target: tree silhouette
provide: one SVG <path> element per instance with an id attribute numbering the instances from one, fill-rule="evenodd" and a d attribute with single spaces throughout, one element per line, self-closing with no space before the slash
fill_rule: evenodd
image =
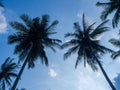
<path id="1" fill-rule="evenodd" d="M 2 63 L 0 70 L 1 68 L 0 73 L 0 90 L 5 90 L 6 86 L 7 84 L 7 86 L 11 86 L 12 78 L 13 77 L 17 77 L 16 69 L 18 68 L 17 64 L 12 61 L 14 60 L 8 57 L 3 64 Z"/>
<path id="2" fill-rule="evenodd" d="M 15 81 L 11 90 L 15 90 L 16 87 L 21 76 L 26 65 L 28 64 L 28 68 L 34 68 L 36 60 L 39 60 L 39 58 L 41 62 L 48 66 L 48 59 L 46 55 L 45 49 L 46 47 L 50 48 L 54 51 L 55 51 L 54 47 L 60 47 L 60 45 L 61 41 L 58 39 L 54 39 L 49 37 L 52 35 L 57 33 L 54 30 L 55 26 L 59 23 L 58 22 L 57 20 L 53 21 L 49 26 L 49 16 L 47 15 L 43 15 L 41 19 L 38 17 L 32 19 L 27 15 L 24 14 L 20 16 L 20 17 L 24 23 L 23 24 L 19 22 L 12 22 L 9 24 L 13 27 L 12 28 L 16 30 L 16 33 L 12 35 L 9 36 L 8 40 L 9 44 L 16 44 L 15 48 L 14 53 L 19 55 L 19 62 L 24 61 L 22 66 L 19 72 L 18 76 Z"/>
<path id="3" fill-rule="evenodd" d="M 90 24 L 85 20 L 84 13 L 82 18 L 83 28 L 81 28 L 78 22 L 74 23 L 74 29 L 75 29 L 74 33 L 69 33 L 65 34 L 65 37 L 71 37 L 71 39 L 63 44 L 62 47 L 63 49 L 69 47 L 68 51 L 64 54 L 64 59 L 67 59 L 70 55 L 75 53 L 77 54 L 77 58 L 75 66 L 75 69 L 81 61 L 84 60 L 84 66 L 86 66 L 86 62 L 92 69 L 92 70 L 96 71 L 98 69 L 97 66 L 97 64 L 100 68 L 102 72 L 112 89 L 112 90 L 116 90 L 116 89 L 110 80 L 105 71 L 104 68 L 103 68 L 100 60 L 101 56 L 107 52 L 113 52 L 112 50 L 108 48 L 101 45 L 100 44 L 100 40 L 98 38 L 100 35 L 109 30 L 109 28 L 105 26 L 104 26 L 108 21 L 108 20 L 101 23 L 101 24 L 94 28 L 94 25 L 95 23 Z"/>

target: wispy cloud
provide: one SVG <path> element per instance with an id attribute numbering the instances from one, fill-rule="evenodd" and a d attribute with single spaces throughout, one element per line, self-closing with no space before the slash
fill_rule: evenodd
<path id="1" fill-rule="evenodd" d="M 93 72 L 91 68 L 87 65 L 87 66 L 88 67 L 84 68 L 81 67 L 79 71 L 80 71 L 82 72 L 78 72 L 78 77 L 77 75 L 78 79 L 78 90 L 88 90 L 89 87 L 89 90 L 95 90 L 97 87 L 97 90 L 109 90 L 110 89 L 108 84 L 100 70 L 97 72 Z"/>
<path id="2" fill-rule="evenodd" d="M 50 76 L 52 77 L 56 77 L 57 75 L 57 73 L 54 69 L 50 68 L 49 73 Z"/>
<path id="3" fill-rule="evenodd" d="M 0 33 L 6 33 L 7 31 L 7 23 L 6 18 L 3 12 L 5 10 L 2 8 L 0 8 Z"/>

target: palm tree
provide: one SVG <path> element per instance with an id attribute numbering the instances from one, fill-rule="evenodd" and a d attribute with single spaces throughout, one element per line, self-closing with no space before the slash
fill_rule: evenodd
<path id="1" fill-rule="evenodd" d="M 118 23 L 120 19 L 120 0 L 109 0 L 109 2 L 101 3 L 102 2 L 97 2 L 96 5 L 98 6 L 102 6 L 104 9 L 101 14 L 101 19 L 104 20 L 106 19 L 108 15 L 114 12 L 115 12 L 114 17 L 113 15 L 112 23 L 113 27 L 117 27 Z"/>
<path id="2" fill-rule="evenodd" d="M 71 37 L 71 39 L 63 44 L 62 47 L 63 49 L 69 47 L 68 51 L 64 54 L 64 59 L 66 59 L 72 54 L 77 53 L 77 58 L 75 66 L 75 69 L 81 61 L 84 60 L 84 66 L 86 66 L 86 62 L 92 69 L 92 70 L 96 71 L 98 69 L 97 66 L 97 64 L 100 68 L 102 72 L 112 89 L 112 90 L 116 90 L 114 86 L 107 75 L 103 67 L 102 66 L 100 59 L 102 55 L 106 53 L 107 52 L 113 52 L 112 50 L 105 47 L 101 45 L 100 44 L 100 40 L 98 39 L 98 35 L 99 36 L 105 32 L 108 31 L 109 28 L 104 26 L 108 21 L 109 20 L 105 21 L 99 25 L 95 28 L 94 25 L 96 23 L 90 24 L 85 21 L 84 13 L 82 18 L 83 26 L 82 30 L 79 24 L 80 23 L 75 22 L 74 25 L 75 32 L 73 33 L 69 33 L 65 34 L 65 37 Z"/>
<path id="3" fill-rule="evenodd" d="M 16 44 L 15 48 L 14 53 L 19 55 L 19 62 L 22 61 L 24 61 L 22 66 L 19 72 L 18 76 L 15 81 L 11 90 L 15 90 L 19 80 L 21 76 L 26 65 L 28 64 L 28 68 L 34 68 L 36 60 L 39 60 L 40 57 L 40 61 L 46 65 L 48 65 L 48 59 L 46 55 L 45 48 L 46 47 L 50 48 L 54 51 L 55 51 L 54 47 L 60 47 L 61 40 L 57 39 L 50 38 L 51 35 L 57 33 L 54 30 L 55 26 L 59 23 L 58 22 L 57 20 L 53 21 L 49 26 L 49 16 L 47 15 L 43 15 L 41 19 L 38 17 L 32 19 L 27 15 L 24 14 L 19 17 L 23 20 L 23 24 L 19 22 L 15 21 L 16 22 L 10 22 L 10 24 L 12 27 L 12 28 L 16 30 L 16 33 L 12 35 L 9 36 L 8 40 L 9 44 Z"/>
<path id="4" fill-rule="evenodd" d="M 1 90 L 5 90 L 6 84 L 9 86 L 11 86 L 12 78 L 17 77 L 17 75 L 16 71 L 17 67 L 18 67 L 16 63 L 13 62 L 13 59 L 12 59 L 8 57 L 5 61 L 1 66 L 0 71 L 0 88 Z"/>
<path id="5" fill-rule="evenodd" d="M 118 39 L 113 38 L 109 40 L 109 42 L 118 48 L 120 48 L 120 42 L 120 38 Z M 120 49 L 118 51 L 114 52 L 113 53 L 111 56 L 114 60 L 115 59 L 120 56 Z"/>

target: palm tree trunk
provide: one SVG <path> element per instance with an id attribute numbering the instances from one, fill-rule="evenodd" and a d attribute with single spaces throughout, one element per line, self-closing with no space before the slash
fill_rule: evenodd
<path id="1" fill-rule="evenodd" d="M 21 68 L 15 81 L 13 84 L 12 88 L 11 89 L 11 90 L 15 90 L 19 81 L 22 74 L 25 68 L 25 66 L 26 66 L 28 61 L 30 57 L 32 46 L 32 45 L 31 43 L 31 47 L 30 47 L 28 55 L 27 55 L 25 60 Z"/>
<path id="2" fill-rule="evenodd" d="M 111 81 L 107 75 L 100 62 L 97 58 L 96 61 L 98 64 L 104 76 L 108 82 L 110 86 L 112 89 L 112 90 L 116 90 L 116 89 Z"/>
<path id="3" fill-rule="evenodd" d="M 27 63 L 27 57 L 23 64 L 21 68 L 15 81 L 11 89 L 11 90 L 15 90 L 19 81 L 22 74 L 24 70 Z"/>

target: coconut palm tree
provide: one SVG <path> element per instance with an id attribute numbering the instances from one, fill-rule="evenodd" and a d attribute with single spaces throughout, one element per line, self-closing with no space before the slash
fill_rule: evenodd
<path id="1" fill-rule="evenodd" d="M 2 65 L 1 64 L 0 71 L 0 90 L 5 90 L 6 86 L 6 85 L 11 86 L 12 81 L 12 77 L 13 78 L 17 77 L 16 68 L 17 70 L 17 64 L 12 61 L 14 60 L 8 57 Z"/>
<path id="2" fill-rule="evenodd" d="M 39 60 L 46 65 L 48 65 L 48 59 L 46 55 L 45 48 L 46 47 L 50 48 L 54 51 L 55 51 L 54 47 L 60 47 L 60 45 L 61 41 L 58 39 L 54 39 L 49 37 L 52 35 L 57 33 L 54 30 L 55 26 L 59 23 L 58 22 L 57 20 L 53 21 L 49 26 L 49 16 L 47 15 L 43 15 L 42 18 L 37 17 L 32 19 L 27 15 L 24 14 L 19 17 L 22 19 L 23 23 L 17 22 L 10 22 L 10 24 L 12 27 L 12 28 L 16 30 L 16 33 L 12 35 L 9 36 L 8 40 L 9 44 L 16 44 L 15 48 L 14 53 L 19 55 L 19 62 L 22 61 L 24 61 L 22 66 L 19 72 L 18 76 L 15 81 L 11 90 L 15 90 L 19 80 L 21 76 L 26 65 L 28 64 L 28 68 L 34 68 L 35 64 L 36 61 Z"/>
<path id="3" fill-rule="evenodd" d="M 104 26 L 108 21 L 108 20 L 103 22 L 99 25 L 96 27 L 94 27 L 94 24 L 96 23 L 91 24 L 87 23 L 85 19 L 84 15 L 84 13 L 82 18 L 83 28 L 80 27 L 79 23 L 75 22 L 74 25 L 74 29 L 76 30 L 72 33 L 69 33 L 65 34 L 65 37 L 71 37 L 69 41 L 65 42 L 62 46 L 63 49 L 69 47 L 68 51 L 64 54 L 64 59 L 67 59 L 70 55 L 75 53 L 77 54 L 77 58 L 75 66 L 75 69 L 82 60 L 84 61 L 84 65 L 86 68 L 86 62 L 92 69 L 92 70 L 96 71 L 98 69 L 97 65 L 99 66 L 102 72 L 112 89 L 112 90 L 116 90 L 114 86 L 107 75 L 102 65 L 100 60 L 101 56 L 107 52 L 113 52 L 112 50 L 105 47 L 100 44 L 100 40 L 98 38 L 100 35 L 107 31 L 108 31 L 109 28 L 105 26 Z"/>
<path id="4" fill-rule="evenodd" d="M 108 15 L 114 12 L 115 12 L 114 17 L 113 15 L 112 23 L 113 27 L 117 27 L 118 23 L 120 19 L 120 0 L 109 0 L 109 1 L 104 3 L 98 2 L 95 4 L 98 6 L 102 6 L 104 9 L 101 14 L 101 19 L 104 20 L 106 19 Z"/>

